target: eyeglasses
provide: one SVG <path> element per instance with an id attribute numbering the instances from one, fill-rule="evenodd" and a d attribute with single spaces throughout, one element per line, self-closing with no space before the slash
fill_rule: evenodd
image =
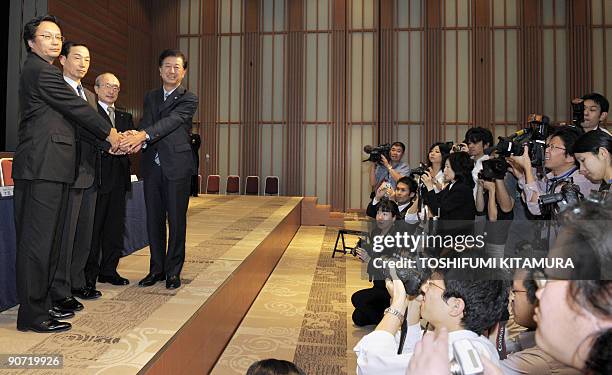
<path id="1" fill-rule="evenodd" d="M 65 37 L 60 34 L 52 34 L 46 33 L 48 34 L 37 34 L 37 36 L 39 36 L 43 38 L 43 40 L 48 41 L 52 40 L 52 39 L 63 42 L 65 41 Z"/>
<path id="2" fill-rule="evenodd" d="M 105 83 L 107 84 L 98 85 L 98 87 L 104 88 L 108 88 L 107 89 L 119 92 L 120 90 L 120 86 L 118 85 L 113 85 L 109 83 Z"/>
<path id="3" fill-rule="evenodd" d="M 546 148 L 549 149 L 557 149 L 561 150 L 566 151 L 566 148 L 564 148 L 552 145 L 553 144 L 546 144 Z"/>
<path id="4" fill-rule="evenodd" d="M 513 288 L 512 292 L 515 293 L 519 293 L 523 292 L 521 293 L 525 293 L 528 291 L 524 290 L 514 290 Z"/>
<path id="5" fill-rule="evenodd" d="M 432 285 L 438 288 L 444 292 L 445 290 L 444 288 L 436 284 L 431 280 L 428 280 L 427 283 L 428 286 L 431 286 Z"/>

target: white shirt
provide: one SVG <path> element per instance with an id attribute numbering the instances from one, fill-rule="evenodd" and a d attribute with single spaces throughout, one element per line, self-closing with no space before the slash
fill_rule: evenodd
<path id="1" fill-rule="evenodd" d="M 363 337 L 353 349 L 357 356 L 357 365 L 356 374 L 363 374 L 406 375 L 407 370 L 417 342 L 421 340 L 424 333 L 419 323 L 407 327 L 407 333 L 402 354 L 396 354 L 399 347 L 400 333 L 398 332 L 394 337 L 391 333 L 384 331 L 375 331 Z M 485 337 L 468 330 L 451 331 L 448 336 L 449 340 L 449 360 L 452 359 L 452 343 L 462 339 L 467 339 L 471 342 L 481 355 L 486 355 L 495 365 L 499 367 L 499 357 L 494 345 Z"/>
<path id="2" fill-rule="evenodd" d="M 80 85 L 82 86 L 80 82 L 77 82 L 66 76 L 63 76 L 64 80 L 71 86 L 77 95 L 79 95 L 78 91 L 77 86 Z M 83 87 L 82 96 L 83 94 L 82 98 L 86 99 L 84 88 Z"/>
<path id="3" fill-rule="evenodd" d="M 484 154 L 483 156 L 476 160 L 475 159 L 475 163 L 474 167 L 472 171 L 472 175 L 475 185 L 473 189 L 474 200 L 475 199 L 476 199 L 477 188 L 478 184 L 478 176 L 479 172 L 483 169 L 482 162 L 489 159 L 489 155 Z"/>
<path id="4" fill-rule="evenodd" d="M 98 100 L 98 104 L 104 109 L 108 116 L 109 114 L 110 116 L 108 109 L 109 105 L 103 102 L 99 101 Z M 109 106 L 113 108 L 114 108 L 114 105 Z"/>

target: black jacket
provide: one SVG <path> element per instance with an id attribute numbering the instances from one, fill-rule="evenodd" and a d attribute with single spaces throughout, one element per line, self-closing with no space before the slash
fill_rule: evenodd
<path id="1" fill-rule="evenodd" d="M 33 53 L 29 53 L 23 67 L 19 85 L 20 119 L 18 134 L 18 145 L 14 155 L 13 166 L 13 179 L 42 180 L 69 183 L 74 183 L 77 164 L 77 147 L 75 128 L 88 131 L 99 140 L 106 139 L 112 127 L 86 102 L 77 96 L 65 81 L 60 70 Z"/>
<path id="2" fill-rule="evenodd" d="M 441 191 L 437 193 L 433 190 L 428 191 L 423 194 L 424 203 L 430 207 L 435 216 L 439 211 L 440 229 L 440 234 L 448 234 L 452 235 L 461 234 L 469 234 L 473 233 L 473 224 L 476 213 L 473 190 L 468 184 L 458 181 L 453 184 L 449 184 Z"/>
<path id="3" fill-rule="evenodd" d="M 131 191 L 130 162 L 128 155 L 112 155 L 103 151 L 101 153 L 101 166 L 99 186 L 100 193 L 108 193 L 115 187 L 122 185 L 126 191 Z M 133 119 L 131 114 L 115 109 L 115 125 L 118 132 L 123 132 L 134 129 Z M 98 112 L 110 123 L 110 119 L 106 111 L 97 103 Z"/>

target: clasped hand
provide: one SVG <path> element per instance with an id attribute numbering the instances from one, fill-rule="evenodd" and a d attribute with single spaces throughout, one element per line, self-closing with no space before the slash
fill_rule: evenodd
<path id="1" fill-rule="evenodd" d="M 144 131 L 130 130 L 119 133 L 113 128 L 106 140 L 112 145 L 108 152 L 113 155 L 119 155 L 132 154 L 140 151 L 146 139 L 146 135 Z"/>

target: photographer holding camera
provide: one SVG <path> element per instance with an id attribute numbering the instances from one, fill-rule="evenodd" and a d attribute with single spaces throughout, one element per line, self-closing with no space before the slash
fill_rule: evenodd
<path id="1" fill-rule="evenodd" d="M 405 152 L 405 145 L 401 142 L 396 142 L 391 145 L 389 152 L 390 161 L 384 154 L 380 154 L 380 161 L 371 161 L 370 168 L 370 183 L 373 190 L 377 190 L 384 181 L 389 182 L 392 189 L 395 189 L 397 181 L 402 177 L 410 175 L 410 166 L 401 160 Z"/>
<path id="2" fill-rule="evenodd" d="M 374 374 L 399 375 L 412 374 L 408 371 L 417 343 L 422 339 L 424 332 L 419 322 L 421 317 L 433 326 L 436 333 L 447 330 L 449 348 L 452 352 L 453 344 L 465 339 L 482 355 L 489 357 L 494 364 L 498 365 L 499 361 L 498 353 L 493 343 L 482 334 L 498 322 L 507 306 L 508 292 L 507 283 L 501 280 L 464 280 L 464 275 L 460 275 L 454 270 L 438 270 L 421 287 L 421 295 L 415 299 L 407 296 L 404 283 L 396 279 L 385 281 L 391 298 L 391 303 L 383 318 L 374 331 L 361 339 L 354 349 L 357 356 L 357 374 Z M 404 320 L 404 314 L 408 327 L 402 350 L 399 355 L 399 330 Z"/>
<path id="3" fill-rule="evenodd" d="M 543 179 L 535 179 L 527 146 L 524 146 L 524 153 L 520 156 L 512 156 L 508 159 L 519 179 L 519 185 L 523 192 L 523 199 L 532 215 L 541 215 L 542 213 L 538 200 L 541 195 L 561 192 L 562 186 L 570 182 L 580 187 L 580 192 L 587 197 L 592 189 L 597 189 L 597 186 L 580 174 L 574 156 L 573 146 L 580 135 L 578 131 L 573 128 L 565 126 L 558 129 L 547 138 L 544 166 L 549 171 Z"/>
<path id="4" fill-rule="evenodd" d="M 360 260 L 367 264 L 367 270 L 370 280 L 373 280 L 373 287 L 366 289 L 357 291 L 352 295 L 351 300 L 355 309 L 352 315 L 352 319 L 355 325 L 362 326 L 376 324 L 382 319 L 385 308 L 389 307 L 389 295 L 385 286 L 384 278 L 381 270 L 374 267 L 373 263 L 375 259 L 384 256 L 391 256 L 398 250 L 394 247 L 388 248 L 386 247 L 381 251 L 374 252 L 373 248 L 374 238 L 377 236 L 394 236 L 400 226 L 397 222 L 399 219 L 400 213 L 396 203 L 386 197 L 381 197 L 381 201 L 376 204 L 376 226 L 369 235 L 365 243 L 361 243 L 361 247 L 357 247 L 355 251 Z"/>
<path id="5" fill-rule="evenodd" d="M 600 130 L 595 130 L 584 134 L 578 139 L 574 145 L 575 158 L 580 163 L 580 173 L 589 179 L 592 183 L 600 183 L 599 192 L 606 192 L 610 190 L 610 186 L 612 182 L 612 136 Z"/>
<path id="6" fill-rule="evenodd" d="M 606 121 L 609 109 L 609 102 L 603 95 L 596 93 L 590 93 L 582 97 L 584 109 L 584 115 L 582 124 L 581 124 L 585 132 L 589 132 L 598 129 L 610 135 L 610 132 L 601 125 Z"/>
<path id="7" fill-rule="evenodd" d="M 378 203 L 385 197 L 396 202 L 399 211 L 398 220 L 404 220 L 406 224 L 405 229 L 410 230 L 412 234 L 419 220 L 417 215 L 418 205 L 418 200 L 416 196 L 417 184 L 410 176 L 404 176 L 398 180 L 394 192 L 388 185 L 382 184 L 378 189 L 375 196 L 369 204 L 366 210 L 366 215 L 372 218 L 376 218 L 378 210 Z"/>
<path id="8" fill-rule="evenodd" d="M 433 178 L 434 190 L 437 193 L 445 188 L 445 184 L 444 175 L 443 171 L 444 167 L 443 163 L 448 155 L 450 154 L 451 150 L 449 143 L 438 142 L 429 147 L 427 162 L 426 166 L 428 174 Z"/>

